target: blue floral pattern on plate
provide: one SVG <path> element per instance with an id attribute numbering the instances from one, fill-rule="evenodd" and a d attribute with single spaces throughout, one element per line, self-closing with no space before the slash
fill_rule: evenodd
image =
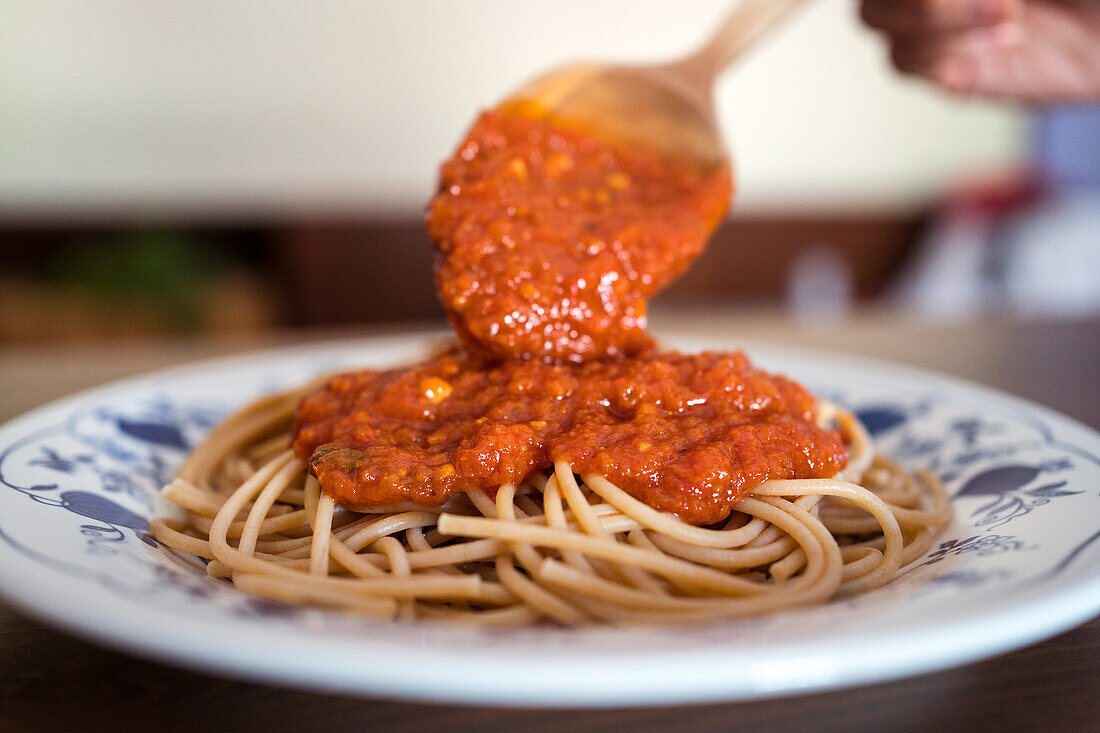
<path id="1" fill-rule="evenodd" d="M 22 567 L 57 582 L 101 590 L 104 597 L 178 617 L 225 624 L 228 619 L 282 634 L 346 634 L 356 640 L 384 628 L 387 642 L 474 649 L 489 655 L 561 643 L 556 630 L 465 631 L 387 624 L 254 599 L 206 576 L 202 563 L 159 547 L 147 534 L 149 522 L 161 504 L 156 496 L 190 448 L 228 412 L 259 395 L 342 366 L 405 361 L 421 351 L 423 338 L 386 343 L 336 344 L 199 365 L 131 381 L 65 400 L 0 428 L 0 589 L 16 600 L 19 592 L 2 570 L 18 558 Z M 883 590 L 804 611 L 641 637 L 654 650 L 742 643 L 789 631 L 793 623 L 806 635 L 836 633 L 854 611 L 870 614 L 867 627 L 893 628 L 909 609 L 932 616 L 960 599 L 995 607 L 1014 604 L 1025 593 L 1079 583 L 1099 568 L 1100 437 L 1082 427 L 1028 403 L 941 378 L 824 355 L 809 364 L 802 354 L 764 347 L 750 350 L 761 365 L 802 378 L 812 389 L 855 410 L 874 435 L 878 449 L 911 469 L 926 468 L 942 478 L 953 500 L 955 520 L 929 551 Z M 611 650 L 638 643 L 639 636 L 626 632 L 598 637 Z"/>

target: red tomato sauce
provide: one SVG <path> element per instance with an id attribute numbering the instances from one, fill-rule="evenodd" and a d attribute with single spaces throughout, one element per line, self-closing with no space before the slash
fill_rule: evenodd
<path id="1" fill-rule="evenodd" d="M 441 187 L 429 206 L 429 233 L 437 248 L 436 277 L 440 297 L 464 346 L 410 368 L 342 374 L 300 402 L 295 421 L 294 452 L 309 463 L 324 491 L 343 506 L 364 511 L 403 503 L 439 507 L 457 493 L 520 482 L 561 459 L 581 474 L 599 473 L 650 506 L 698 525 L 721 521 L 752 488 L 769 479 L 835 476 L 848 460 L 840 434 L 815 424 L 816 400 L 796 382 L 755 369 L 741 353 L 658 354 L 646 332 L 646 301 L 692 263 L 726 210 L 731 189 L 729 170 L 705 171 L 669 161 L 653 151 L 602 142 L 580 131 L 543 119 L 491 112 L 483 114 L 441 172 Z"/>
<path id="2" fill-rule="evenodd" d="M 481 116 L 451 159 L 442 165 L 439 191 L 430 204 L 428 227 L 437 249 L 436 278 L 441 301 L 466 348 L 493 361 L 515 358 L 570 363 L 634 355 L 652 346 L 646 331 L 646 300 L 681 273 L 699 253 L 728 207 L 732 185 L 728 169 L 705 171 L 636 146 L 605 144 L 592 136 L 548 120 L 489 111 Z"/>
<path id="3" fill-rule="evenodd" d="M 367 509 L 408 502 L 437 507 L 456 493 L 480 488 L 492 494 L 504 482 L 516 483 L 559 460 L 568 461 L 578 474 L 600 474 L 650 506 L 699 525 L 721 521 L 751 488 L 769 479 L 829 477 L 845 465 L 847 453 L 838 433 L 815 424 L 815 399 L 796 382 L 755 369 L 742 353 L 649 353 L 635 358 L 578 365 L 551 365 L 536 361 L 511 360 L 489 368 L 454 350 L 416 367 L 386 371 L 365 371 L 338 376 L 301 402 L 295 422 L 295 452 L 309 463 L 325 491 L 344 507 Z"/>

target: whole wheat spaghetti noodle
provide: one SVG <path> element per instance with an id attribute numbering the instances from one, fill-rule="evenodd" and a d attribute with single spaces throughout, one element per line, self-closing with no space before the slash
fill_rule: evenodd
<path id="1" fill-rule="evenodd" d="M 293 414 L 304 389 L 260 399 L 226 420 L 190 455 L 161 496 L 180 507 L 183 519 L 157 518 L 150 533 L 167 547 L 206 559 L 209 575 L 227 578 L 245 592 L 284 602 L 335 608 L 379 618 L 509 626 L 549 622 L 568 626 L 673 624 L 724 620 L 805 606 L 884 585 L 905 565 L 923 554 L 950 517 L 949 503 L 939 482 L 929 474 L 910 475 L 892 461 L 875 455 L 869 435 L 850 413 L 824 403 L 818 418 L 842 430 L 849 448 L 848 466 L 834 479 L 771 480 L 753 489 L 721 526 L 699 527 L 654 510 L 600 475 L 577 476 L 564 461 L 518 485 L 504 484 L 493 495 L 478 490 L 456 495 L 442 507 L 392 506 L 365 514 L 337 506 L 290 449 Z"/>

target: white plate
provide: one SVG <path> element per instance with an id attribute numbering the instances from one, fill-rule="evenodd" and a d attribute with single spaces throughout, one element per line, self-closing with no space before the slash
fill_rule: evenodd
<path id="1" fill-rule="evenodd" d="M 313 345 L 188 366 L 98 388 L 45 406 L 0 428 L 0 588 L 8 601 L 50 624 L 112 647 L 199 669 L 308 688 L 465 703 L 587 706 L 747 699 L 887 680 L 967 662 L 1051 636 L 1100 613 L 1100 434 L 1047 409 L 962 381 L 875 362 L 760 345 L 747 348 L 756 364 L 791 375 L 861 414 L 884 451 L 911 467 L 928 466 L 943 478 L 953 498 L 956 519 L 930 551 L 884 590 L 814 609 L 716 625 L 660 630 L 560 630 L 476 631 L 428 625 L 380 623 L 318 610 L 294 609 L 253 599 L 175 560 L 144 535 L 158 492 L 195 441 L 228 411 L 261 394 L 343 366 L 390 366 L 419 358 L 427 338 L 400 337 Z M 668 342 L 685 350 L 742 346 L 680 338 Z"/>

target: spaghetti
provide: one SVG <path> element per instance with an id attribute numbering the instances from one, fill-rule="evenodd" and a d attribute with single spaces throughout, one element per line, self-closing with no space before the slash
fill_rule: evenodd
<path id="1" fill-rule="evenodd" d="M 483 114 L 441 172 L 440 188 L 428 208 L 439 296 L 464 346 L 407 369 L 338 375 L 321 386 L 269 397 L 232 416 L 193 452 L 162 496 L 183 509 L 184 519 L 156 519 L 151 534 L 170 547 L 207 559 L 207 573 L 230 579 L 242 590 L 277 600 L 339 608 L 391 619 L 510 625 L 547 621 L 569 626 L 681 623 L 732 618 L 807 605 L 880 586 L 925 550 L 951 514 L 943 490 L 932 476 L 912 477 L 874 452 L 868 434 L 851 414 L 818 402 L 796 382 L 755 369 L 740 352 L 658 353 L 646 332 L 646 301 L 691 263 L 726 212 L 732 184 L 727 167 L 704 171 L 635 145 L 613 143 L 560 120 L 520 111 Z"/>
<path id="2" fill-rule="evenodd" d="M 698 527 L 652 509 L 598 474 L 577 477 L 564 461 L 517 484 L 503 484 L 494 494 L 476 489 L 453 497 L 442 507 L 392 506 L 361 514 L 337 506 L 290 448 L 294 411 L 304 389 L 262 399 L 224 421 L 188 458 L 161 496 L 183 509 L 183 519 L 157 518 L 150 533 L 165 545 L 208 560 L 207 574 L 230 579 L 243 591 L 284 602 L 336 608 L 387 619 L 444 621 L 488 625 L 523 625 L 545 621 L 573 627 L 591 624 L 644 625 L 715 621 L 810 605 L 885 585 L 904 564 L 921 556 L 950 517 L 949 503 L 938 481 L 927 473 L 911 477 L 895 463 L 875 454 L 868 434 L 851 414 L 827 403 L 819 410 L 819 420 L 839 428 L 849 444 L 849 465 L 834 478 L 773 480 L 754 488 L 720 527 Z"/>

